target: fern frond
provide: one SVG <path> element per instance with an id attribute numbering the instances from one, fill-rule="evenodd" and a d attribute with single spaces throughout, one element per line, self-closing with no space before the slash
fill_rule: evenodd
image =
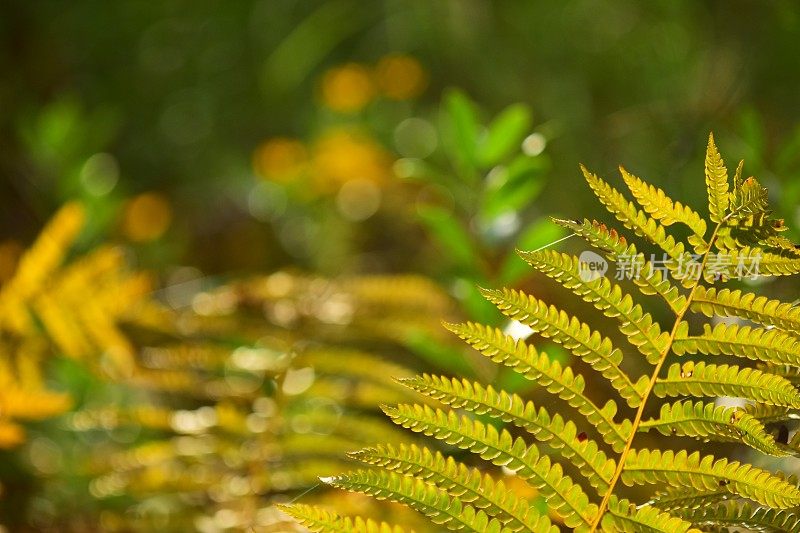
<path id="1" fill-rule="evenodd" d="M 800 273 L 800 258 L 793 253 L 781 252 L 770 252 L 758 247 L 742 247 L 734 250 L 728 250 L 712 255 L 721 266 L 718 270 L 720 274 L 729 278 L 736 277 L 740 278 L 794 275 Z"/>
<path id="2" fill-rule="evenodd" d="M 669 306 L 672 311 L 677 314 L 681 312 L 686 301 L 685 296 L 663 275 L 662 271 L 655 269 L 651 263 L 646 260 L 644 254 L 638 252 L 634 244 L 630 244 L 620 235 L 614 229 L 610 229 L 604 224 L 586 219 L 581 222 L 557 219 L 553 219 L 556 223 L 571 230 L 592 245 L 605 252 L 607 257 L 613 260 L 623 257 L 630 262 L 631 270 L 639 274 L 630 278 L 644 295 L 659 295 Z"/>
<path id="3" fill-rule="evenodd" d="M 616 463 L 607 457 L 594 440 L 587 438 L 578 439 L 579 430 L 572 421 L 566 421 L 558 414 L 551 416 L 543 407 L 537 410 L 533 402 L 527 402 L 515 394 L 509 394 L 503 391 L 497 392 L 490 386 L 485 388 L 478 384 L 467 381 L 426 375 L 416 377 L 400 381 L 406 385 L 421 393 L 436 399 L 455 408 L 464 408 L 478 415 L 486 414 L 526 430 L 536 437 L 540 442 L 546 443 L 579 468 L 581 473 L 601 494 L 608 488 L 608 484 L 616 468 Z"/>
<path id="4" fill-rule="evenodd" d="M 632 344 L 638 348 L 652 365 L 656 362 L 667 344 L 669 336 L 667 332 L 661 332 L 659 323 L 655 322 L 650 314 L 645 312 L 639 304 L 634 304 L 633 299 L 605 277 L 590 281 L 586 281 L 581 277 L 580 262 L 579 258 L 550 250 L 533 252 L 520 252 L 519 255 L 528 263 L 572 291 L 608 316 L 617 318 L 621 323 L 620 330 Z"/>
<path id="5" fill-rule="evenodd" d="M 610 339 L 593 330 L 589 326 L 559 309 L 523 292 L 509 289 L 498 290 L 482 289 L 481 293 L 507 316 L 528 326 L 541 335 L 561 344 L 602 374 L 628 403 L 632 407 L 637 407 L 640 403 L 647 384 L 647 376 L 642 376 L 635 385 L 628 376 L 620 367 L 622 360 L 622 352 L 613 346 Z"/>
<path id="6" fill-rule="evenodd" d="M 656 219 L 650 217 L 625 198 L 621 193 L 596 175 L 581 165 L 581 170 L 590 187 L 603 205 L 627 228 L 632 230 L 639 236 L 657 246 L 669 256 L 669 260 L 664 263 L 676 279 L 682 279 L 696 265 L 691 254 L 687 252 L 682 242 L 676 241 Z M 686 283 L 691 284 L 694 280 L 687 279 Z"/>
<path id="7" fill-rule="evenodd" d="M 640 432 L 655 429 L 665 435 L 687 436 L 709 441 L 741 442 L 765 454 L 780 457 L 790 455 L 777 446 L 773 437 L 767 433 L 764 427 L 758 420 L 747 414 L 741 409 L 715 405 L 711 403 L 685 401 L 662 405 L 660 417 L 642 421 L 639 427 Z"/>
<path id="8" fill-rule="evenodd" d="M 451 457 L 445 457 L 439 452 L 433 452 L 424 447 L 401 445 L 397 447 L 387 444 L 350 453 L 348 456 L 366 464 L 396 472 L 417 477 L 444 489 L 450 494 L 498 519 L 508 528 L 515 531 L 536 529 L 542 517 L 524 500 L 519 498 L 501 482 L 496 481 L 490 476 L 456 461 Z"/>
<path id="9" fill-rule="evenodd" d="M 649 505 L 638 506 L 625 499 L 620 500 L 613 496 L 609 502 L 608 507 L 609 513 L 603 517 L 602 526 L 606 531 L 615 531 L 623 533 L 700 533 L 691 523 Z"/>
<path id="10" fill-rule="evenodd" d="M 797 487 L 766 471 L 737 461 L 729 461 L 724 458 L 716 459 L 711 455 L 701 456 L 699 452 L 688 454 L 684 449 L 679 452 L 642 449 L 630 450 L 621 479 L 628 485 L 667 483 L 674 486 L 689 486 L 701 490 L 713 490 L 717 488 L 723 488 L 729 492 L 773 508 L 786 509 L 800 505 L 800 491 Z"/>
<path id="11" fill-rule="evenodd" d="M 564 475 L 560 465 L 551 463 L 548 456 L 540 454 L 536 446 L 528 445 L 520 438 L 514 438 L 505 430 L 498 431 L 494 427 L 464 416 L 460 417 L 454 413 L 419 405 L 401 405 L 394 407 L 383 407 L 384 411 L 395 423 L 413 431 L 423 433 L 476 454 L 498 466 L 504 466 L 539 490 L 550 508 L 561 515 L 568 527 L 588 526 L 597 510 L 596 505 L 590 503 L 580 486 L 572 482 L 569 476 Z"/>
<path id="12" fill-rule="evenodd" d="M 691 229 L 693 233 L 689 236 L 689 241 L 698 253 L 703 253 L 707 248 L 707 244 L 704 239 L 707 228 L 706 221 L 696 212 L 688 206 L 684 205 L 680 202 L 676 202 L 669 198 L 663 190 L 647 183 L 620 167 L 620 172 L 624 180 L 634 197 L 646 212 L 665 226 L 669 226 L 675 223 L 682 223 Z"/>
<path id="13" fill-rule="evenodd" d="M 751 177 L 742 182 L 740 174 L 737 181 L 736 177 L 733 190 L 730 196 L 730 207 L 731 211 L 729 217 L 739 219 L 746 217 L 750 217 L 767 214 L 769 213 L 768 190 L 761 186 L 755 178 Z M 736 172 L 740 172 L 739 167 Z"/>
<path id="14" fill-rule="evenodd" d="M 719 365 L 688 361 L 682 365 L 677 363 L 670 365 L 666 377 L 658 378 L 654 387 L 654 394 L 659 397 L 675 397 L 679 396 L 708 397 L 731 396 L 774 405 L 800 408 L 800 392 L 786 379 L 778 375 L 747 367 L 743 368 L 733 365 Z"/>
<path id="15" fill-rule="evenodd" d="M 705 173 L 707 189 L 709 201 L 709 210 L 711 220 L 716 223 L 721 223 L 727 214 L 729 203 L 729 183 L 728 174 L 722 158 L 714 142 L 713 133 L 709 137 L 705 160 Z"/>
<path id="16" fill-rule="evenodd" d="M 706 506 L 694 509 L 676 509 L 676 513 L 695 524 L 702 526 L 711 526 L 745 528 L 754 531 L 778 531 L 788 533 L 800 533 L 800 518 L 797 514 L 784 510 L 778 510 L 761 507 L 753 507 L 747 503 L 732 501 L 713 506 Z"/>
<path id="17" fill-rule="evenodd" d="M 280 510 L 291 516 L 313 533 L 404 533 L 403 527 L 390 525 L 384 522 L 377 522 L 370 519 L 364 519 L 360 517 L 343 517 L 335 513 L 314 506 L 299 504 L 279 505 Z"/>
<path id="18" fill-rule="evenodd" d="M 788 364 L 794 366 L 800 366 L 800 339 L 782 332 L 776 329 L 766 329 L 720 323 L 713 327 L 705 323 L 703 335 L 691 336 L 679 334 L 672 346 L 673 352 L 677 355 L 702 353 L 708 355 L 715 355 L 726 354 L 774 364 Z"/>
<path id="19" fill-rule="evenodd" d="M 718 316 L 743 318 L 765 326 L 770 326 L 790 331 L 800 331 L 800 305 L 786 302 L 736 290 L 708 288 L 699 285 L 692 300 L 691 309 L 708 317 Z"/>
<path id="20" fill-rule="evenodd" d="M 538 353 L 534 347 L 504 334 L 498 329 L 472 323 L 466 323 L 459 325 L 445 324 L 448 328 L 484 355 L 496 362 L 504 364 L 525 377 L 534 381 L 551 393 L 555 394 L 581 413 L 596 428 L 606 442 L 619 452 L 630 434 L 630 421 L 625 420 L 619 425 L 614 420 L 617 410 L 616 404 L 610 399 L 601 409 L 584 394 L 586 384 L 583 376 L 574 374 L 570 367 L 562 368 L 559 362 L 551 360 L 545 353 Z"/>
<path id="21" fill-rule="evenodd" d="M 352 491 L 368 494 L 380 500 L 385 499 L 405 504 L 429 517 L 433 523 L 444 526 L 453 531 L 473 531 L 477 533 L 512 533 L 496 519 L 491 519 L 482 511 L 477 511 L 474 507 L 464 504 L 457 498 L 449 496 L 444 490 L 416 478 L 386 471 L 359 470 L 342 475 L 321 479 L 325 484 Z M 543 525 L 539 530 L 543 533 L 555 533 L 554 526 Z"/>

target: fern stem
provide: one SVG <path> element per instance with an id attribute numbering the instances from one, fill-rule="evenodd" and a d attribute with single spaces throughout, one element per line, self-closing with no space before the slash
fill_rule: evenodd
<path id="1" fill-rule="evenodd" d="M 667 343 L 662 351 L 646 388 L 632 424 L 631 432 L 620 455 L 616 470 L 603 497 L 602 501 L 598 508 L 597 514 L 591 526 L 589 533 L 596 532 L 608 507 L 609 501 L 624 469 L 626 459 L 642 420 L 647 401 L 653 390 L 659 375 L 674 342 L 680 325 L 685 315 L 689 309 L 697 288 L 700 284 L 711 251 L 722 225 L 729 219 L 730 214 L 717 224 L 708 243 L 708 247 L 703 256 L 697 280 L 693 285 L 682 309 L 678 312 Z"/>

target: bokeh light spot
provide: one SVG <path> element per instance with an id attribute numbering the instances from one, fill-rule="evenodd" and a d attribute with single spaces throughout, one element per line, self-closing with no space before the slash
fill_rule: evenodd
<path id="1" fill-rule="evenodd" d="M 381 91 L 387 98 L 398 100 L 405 100 L 413 98 L 421 94 L 427 86 L 428 82 L 427 74 L 420 63 L 413 57 L 401 54 L 392 54 L 384 57 L 380 60 L 376 68 L 376 80 Z"/>
<path id="2" fill-rule="evenodd" d="M 308 160 L 307 150 L 302 142 L 296 139 L 279 137 L 270 139 L 262 143 L 255 151 L 253 155 L 253 169 L 256 174 L 265 179 L 281 183 L 287 183 L 297 178 L 302 172 Z"/>
<path id="3" fill-rule="evenodd" d="M 97 153 L 87 159 L 80 171 L 80 181 L 86 191 L 93 196 L 104 196 L 111 192 L 117 184 L 119 177 L 119 167 L 117 161 L 112 155 L 105 153 Z"/>
<path id="4" fill-rule="evenodd" d="M 129 201 L 125 208 L 122 227 L 124 235 L 131 240 L 137 242 L 146 242 L 154 240 L 163 235 L 170 225 L 172 218 L 172 210 L 166 198 L 160 193 L 151 192 L 142 194 Z"/>
<path id="5" fill-rule="evenodd" d="M 374 98 L 375 90 L 369 71 L 362 65 L 352 63 L 329 70 L 323 75 L 321 93 L 323 104 L 334 111 L 345 113 L 352 113 L 360 111 Z"/>
<path id="6" fill-rule="evenodd" d="M 356 222 L 366 220 L 375 214 L 380 206 L 381 198 L 381 191 L 373 182 L 362 179 L 356 179 L 348 182 L 343 185 L 338 194 L 336 200 L 339 211 L 346 219 Z"/>

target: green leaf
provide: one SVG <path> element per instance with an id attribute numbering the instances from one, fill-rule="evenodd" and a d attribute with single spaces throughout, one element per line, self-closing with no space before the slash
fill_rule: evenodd
<path id="1" fill-rule="evenodd" d="M 449 258 L 464 270 L 474 270 L 481 262 L 467 229 L 462 226 L 450 211 L 440 207 L 431 205 L 426 205 L 418 207 L 418 214 L 421 220 Z"/>
<path id="2" fill-rule="evenodd" d="M 630 450 L 622 476 L 623 481 L 629 486 L 648 483 L 675 486 L 692 487 L 699 490 L 712 490 L 723 488 L 731 494 L 754 500 L 760 504 L 780 509 L 792 508 L 800 504 L 800 490 L 783 479 L 764 470 L 736 461 L 730 461 L 724 458 L 717 459 L 709 455 L 702 456 L 699 452 L 689 453 L 684 450 L 678 452 L 642 449 Z"/>
<path id="3" fill-rule="evenodd" d="M 560 465 L 552 463 L 549 456 L 541 454 L 536 446 L 527 444 L 522 438 L 515 438 L 506 430 L 497 431 L 494 427 L 464 416 L 460 417 L 453 411 L 445 411 L 427 406 L 402 404 L 395 407 L 384 406 L 382 410 L 397 424 L 418 433 L 429 435 L 463 450 L 467 450 L 496 465 L 506 467 L 538 489 L 545 498 L 550 509 L 560 514 L 570 528 L 589 524 L 597 509 L 596 505 L 592 504 L 579 485 L 573 483 L 569 476 L 564 475 Z"/>
<path id="4" fill-rule="evenodd" d="M 379 499 L 387 499 L 410 506 L 429 517 L 433 523 L 442 525 L 454 531 L 472 531 L 476 533 L 511 533 L 510 529 L 504 528 L 499 520 L 488 517 L 485 512 L 476 510 L 473 506 L 463 504 L 458 498 L 452 497 L 444 490 L 416 478 L 382 470 L 360 470 L 334 477 L 321 480 L 327 484 L 340 488 L 371 495 Z M 540 531 L 550 533 L 553 528 L 544 526 Z"/>
<path id="5" fill-rule="evenodd" d="M 491 123 L 486 134 L 480 140 L 478 144 L 477 158 L 480 165 L 484 167 L 490 167 L 499 163 L 514 151 L 519 149 L 519 145 L 523 138 L 528 132 L 532 122 L 532 114 L 530 108 L 524 104 L 513 104 L 502 111 Z"/>
<path id="6" fill-rule="evenodd" d="M 480 211 L 481 219 L 490 220 L 505 213 L 523 210 L 536 198 L 544 187 L 546 174 L 549 167 L 549 160 L 544 157 L 531 158 L 526 156 L 521 156 L 513 160 L 508 167 L 497 167 L 487 180 L 486 188 Z"/>
<path id="7" fill-rule="evenodd" d="M 477 180 L 476 168 L 477 160 L 476 149 L 480 125 L 474 104 L 465 93 L 456 89 L 449 89 L 444 96 L 443 121 L 442 128 L 444 145 L 449 157 L 454 161 L 459 169 L 469 181 Z"/>
<path id="8" fill-rule="evenodd" d="M 370 519 L 364 519 L 360 517 L 343 517 L 333 512 L 307 505 L 296 504 L 292 505 L 281 505 L 277 507 L 294 518 L 313 533 L 405 533 L 401 527 L 390 525 L 384 522 L 377 522 Z"/>
<path id="9" fill-rule="evenodd" d="M 523 499 L 519 498 L 500 481 L 495 481 L 492 477 L 442 454 L 424 447 L 400 444 L 399 448 L 388 443 L 348 454 L 348 456 L 363 463 L 402 474 L 415 476 L 446 490 L 449 494 L 499 520 L 512 531 L 533 530 L 548 518 L 543 517 Z"/>
<path id="10" fill-rule="evenodd" d="M 718 223 L 724 219 L 727 213 L 729 202 L 729 181 L 727 171 L 722 158 L 715 144 L 713 134 L 709 134 L 709 138 L 705 160 L 705 173 L 709 204 L 710 217 L 713 222 Z"/>

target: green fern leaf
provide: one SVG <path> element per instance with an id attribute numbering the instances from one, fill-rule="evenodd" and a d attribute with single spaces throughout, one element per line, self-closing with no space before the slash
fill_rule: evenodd
<path id="1" fill-rule="evenodd" d="M 644 212 L 636 208 L 634 204 L 626 199 L 622 194 L 596 175 L 581 165 L 581 169 L 590 187 L 601 202 L 624 226 L 663 250 L 670 258 L 665 265 L 676 279 L 682 279 L 688 271 L 697 270 L 697 266 L 694 261 L 692 255 L 686 251 L 683 243 L 676 241 L 656 219 L 650 217 Z M 692 280 L 687 279 L 687 283 L 691 284 Z"/>
<path id="2" fill-rule="evenodd" d="M 712 261 L 719 265 L 718 272 L 726 278 L 756 278 L 760 277 L 794 275 L 800 273 L 800 258 L 793 253 L 788 253 L 784 251 L 776 252 L 770 252 L 757 247 L 743 247 L 735 250 L 726 250 L 717 254 L 712 254 Z"/>
<path id="3" fill-rule="evenodd" d="M 630 421 L 625 420 L 619 425 L 614 420 L 617 410 L 616 404 L 611 399 L 601 408 L 596 405 L 584 394 L 586 380 L 580 375 L 575 375 L 570 367 L 562 367 L 558 361 L 553 361 L 544 353 L 539 354 L 534 347 L 505 335 L 498 329 L 471 323 L 445 326 L 483 354 L 496 362 L 504 364 L 527 378 L 535 381 L 549 392 L 555 394 L 581 413 L 594 426 L 608 444 L 617 452 L 621 451 L 630 433 Z"/>
<path id="4" fill-rule="evenodd" d="M 761 507 L 753 507 L 747 503 L 733 502 L 727 502 L 714 506 L 706 506 L 696 509 L 682 509 L 675 513 L 695 524 L 705 527 L 710 526 L 744 528 L 754 531 L 776 531 L 788 533 L 800 533 L 800 518 L 797 514 L 784 510 L 769 509 Z"/>
<path id="5" fill-rule="evenodd" d="M 608 488 L 608 484 L 616 468 L 615 462 L 607 458 L 594 440 L 587 438 L 579 438 L 579 430 L 572 421 L 566 421 L 558 414 L 552 416 L 543 408 L 537 409 L 531 401 L 526 402 L 516 394 L 510 395 L 503 391 L 497 392 L 490 386 L 485 388 L 467 380 L 450 379 L 436 376 L 425 375 L 402 380 L 404 384 L 423 394 L 427 395 L 455 408 L 464 408 L 478 415 L 488 414 L 492 417 L 508 422 L 528 431 L 540 441 L 548 444 L 576 466 L 580 471 L 601 494 Z"/>
<path id="6" fill-rule="evenodd" d="M 736 442 L 741 442 L 763 453 L 774 456 L 786 456 L 790 454 L 777 446 L 773 437 L 769 435 L 759 421 L 738 408 L 719 406 L 709 403 L 685 401 L 662 405 L 660 417 L 642 421 L 639 427 L 640 432 L 655 429 L 665 435 L 688 436 L 705 440 Z"/>
<path id="7" fill-rule="evenodd" d="M 603 517 L 602 525 L 605 531 L 614 531 L 628 533 L 701 533 L 697 529 L 692 527 L 692 523 L 688 522 L 649 505 L 637 506 L 625 499 L 619 500 L 615 497 L 611 497 L 608 506 L 609 513 Z"/>
<path id="8" fill-rule="evenodd" d="M 765 215 L 770 212 L 768 198 L 768 193 L 767 189 L 761 186 L 755 178 L 751 177 L 743 181 L 741 179 L 741 174 L 735 179 L 734 188 L 731 194 L 730 209 L 729 217 L 739 219 L 761 215 Z M 737 173 L 741 172 L 740 168 L 737 168 Z"/>
<path id="9" fill-rule="evenodd" d="M 610 340 L 596 331 L 591 330 L 589 326 L 559 309 L 523 292 L 508 289 L 498 290 L 482 289 L 483 295 L 500 309 L 505 315 L 526 325 L 542 336 L 558 342 L 589 364 L 603 375 L 628 403 L 632 407 L 637 407 L 643 396 L 643 392 L 647 385 L 647 377 L 642 376 L 635 385 L 620 367 L 622 360 L 622 352 L 613 346 Z"/>
<path id="10" fill-rule="evenodd" d="M 635 245 L 627 243 L 625 239 L 614 230 L 609 228 L 604 224 L 586 219 L 582 222 L 554 219 L 556 223 L 571 230 L 592 245 L 605 252 L 607 257 L 613 261 L 623 258 L 630 262 L 630 271 L 637 274 L 630 277 L 644 295 L 658 295 L 667 303 L 674 313 L 679 314 L 685 305 L 686 299 L 677 288 L 663 275 L 662 271 L 655 268 L 647 261 L 642 253 L 637 252 Z"/>
<path id="11" fill-rule="evenodd" d="M 444 526 L 454 531 L 473 531 L 477 533 L 511 533 L 509 529 L 503 527 L 497 519 L 491 519 L 483 512 L 461 502 L 458 498 L 452 497 L 445 491 L 421 480 L 413 477 L 385 471 L 358 470 L 343 475 L 322 479 L 323 482 L 331 486 L 371 495 L 379 499 L 386 499 L 407 505 L 429 517 L 433 523 Z M 552 527 L 543 526 L 539 530 L 543 533 L 554 533 L 558 531 Z"/>
<path id="12" fill-rule="evenodd" d="M 520 256 L 531 265 L 563 285 L 610 317 L 618 318 L 621 323 L 620 329 L 629 341 L 638 348 L 652 365 L 656 362 L 667 345 L 669 334 L 661 331 L 659 324 L 655 322 L 650 314 L 645 312 L 639 304 L 635 304 L 630 295 L 624 293 L 619 286 L 612 283 L 605 276 L 588 282 L 581 277 L 580 260 L 576 257 L 548 250 L 534 252 L 520 252 Z"/>
<path id="13" fill-rule="evenodd" d="M 726 216 L 729 204 L 729 182 L 727 170 L 720 154 L 714 142 L 713 133 L 709 137 L 705 160 L 705 172 L 709 203 L 709 210 L 711 220 L 716 223 L 721 223 Z"/>
<path id="14" fill-rule="evenodd" d="M 800 366 L 800 339 L 774 329 L 766 329 L 720 323 L 713 327 L 708 324 L 704 325 L 704 334 L 697 336 L 679 336 L 673 344 L 673 352 L 677 355 L 702 353 L 708 355 L 715 355 L 726 354 L 776 364 L 788 364 L 794 366 Z"/>
<path id="15" fill-rule="evenodd" d="M 675 363 L 668 368 L 667 376 L 657 380 L 654 389 L 654 394 L 659 397 L 675 397 L 680 396 L 705 397 L 731 396 L 774 405 L 800 408 L 800 392 L 786 379 L 777 375 L 750 368 L 743 368 L 733 365 L 718 365 L 689 361 L 682 365 Z"/>
<path id="16" fill-rule="evenodd" d="M 689 241 L 698 253 L 704 253 L 707 248 L 707 244 L 704 238 L 707 230 L 706 221 L 696 212 L 691 208 L 669 198 L 663 190 L 647 183 L 626 171 L 622 166 L 620 172 L 629 189 L 642 208 L 656 220 L 660 221 L 665 226 L 669 226 L 675 223 L 682 223 L 691 229 L 693 233 L 689 236 Z"/>
<path id="17" fill-rule="evenodd" d="M 452 411 L 448 412 L 419 405 L 399 405 L 395 407 L 383 407 L 384 411 L 394 422 L 413 431 L 425 434 L 474 453 L 496 465 L 507 468 L 539 490 L 550 508 L 561 515 L 568 527 L 588 526 L 597 510 L 596 505 L 589 503 L 588 498 L 579 485 L 574 484 L 557 463 L 553 464 L 548 456 L 540 454 L 536 446 L 528 445 L 520 438 L 514 438 L 505 430 L 498 431 L 493 427 L 467 417 L 459 417 Z"/>
<path id="18" fill-rule="evenodd" d="M 353 518 L 339 516 L 338 514 L 308 505 L 295 504 L 278 506 L 278 508 L 291 516 L 313 533 L 405 533 L 401 527 L 358 517 Z"/>
<path id="19" fill-rule="evenodd" d="M 689 486 L 701 490 L 713 490 L 717 488 L 724 488 L 729 492 L 773 508 L 786 509 L 800 505 L 800 490 L 782 479 L 756 467 L 736 461 L 729 461 L 725 458 L 717 459 L 710 455 L 702 456 L 697 451 L 689 455 L 684 449 L 678 452 L 642 449 L 630 450 L 621 479 L 628 485 L 667 483 L 674 486 Z"/>
<path id="20" fill-rule="evenodd" d="M 432 452 L 427 448 L 414 445 L 396 447 L 389 444 L 365 449 L 348 454 L 352 458 L 367 464 L 403 474 L 412 475 L 440 487 L 463 502 L 468 503 L 501 521 L 505 527 L 513 531 L 534 530 L 541 525 L 542 517 L 523 500 L 519 498 L 501 482 L 496 481 L 489 475 L 483 475 L 476 469 L 471 469 L 450 457 L 445 458 L 440 452 Z"/>
<path id="21" fill-rule="evenodd" d="M 788 331 L 800 331 L 800 306 L 790 303 L 736 290 L 708 288 L 699 286 L 695 292 L 692 302 L 691 309 L 709 317 L 718 316 L 743 318 L 762 325 L 775 327 Z"/>
<path id="22" fill-rule="evenodd" d="M 729 187 L 727 170 L 711 135 L 704 162 L 711 223 L 660 189 L 619 168 L 636 202 L 632 202 L 608 183 L 581 166 L 590 188 L 622 225 L 665 254 L 665 271 L 612 228 L 594 221 L 556 220 L 617 264 L 617 280 L 629 279 L 644 296 L 658 296 L 674 315 L 670 325 L 659 324 L 632 295 L 606 277 L 587 279 L 580 258 L 550 250 L 518 252 L 526 262 L 617 322 L 620 331 L 649 364 L 643 377 L 624 371 L 623 354 L 608 337 L 579 319 L 534 297 L 515 290 L 481 290 L 505 315 L 530 327 L 536 334 L 560 344 L 605 378 L 636 413 L 617 422 L 617 405 L 613 399 L 598 404 L 587 394 L 585 379 L 528 344 L 493 328 L 471 323 L 445 326 L 491 360 L 508 367 L 572 407 L 582 416 L 570 421 L 560 411 L 539 406 L 515 394 L 463 379 L 425 374 L 396 380 L 425 398 L 417 405 L 404 403 L 382 409 L 396 424 L 473 454 L 536 488 L 551 513 L 561 516 L 565 526 L 579 532 L 698 532 L 697 526 L 717 531 L 740 527 L 800 531 L 796 515 L 782 510 L 800 508 L 800 490 L 796 480 L 738 461 L 687 451 L 640 449 L 635 436 L 654 430 L 666 435 L 745 445 L 766 455 L 800 457 L 800 432 L 789 439 L 790 422 L 800 418 L 800 308 L 796 305 L 714 285 L 730 279 L 800 273 L 800 249 L 781 233 L 787 228 L 770 214 L 766 190 L 753 178 L 743 179 L 741 162 Z M 379 446 L 350 455 L 379 471 L 359 471 L 331 480 L 340 486 L 408 504 L 453 530 L 520 531 L 553 531 L 555 526 L 491 474 L 416 444 L 395 444 Z M 755 361 L 754 368 L 706 361 L 667 362 L 671 354 L 741 357 Z M 655 494 L 642 506 L 623 499 L 619 485 L 656 485 Z M 701 333 L 690 332 L 689 310 L 712 318 L 731 316 L 754 324 L 704 324 Z M 341 370 L 397 396 L 397 388 L 382 375 L 372 376 L 365 366 Z M 731 396 L 746 400 L 743 408 L 725 407 L 697 399 Z M 296 439 L 297 458 L 315 456 L 311 439 Z M 336 428 L 331 439 L 337 449 L 348 443 L 348 427 Z M 678 240 L 666 230 L 677 223 L 688 227 L 688 239 Z M 564 471 L 569 461 L 582 479 L 574 482 Z M 602 499 L 595 505 L 583 490 L 590 485 Z M 741 500 L 752 500 L 764 508 L 754 510 Z M 618 455 L 608 457 L 606 444 Z"/>

